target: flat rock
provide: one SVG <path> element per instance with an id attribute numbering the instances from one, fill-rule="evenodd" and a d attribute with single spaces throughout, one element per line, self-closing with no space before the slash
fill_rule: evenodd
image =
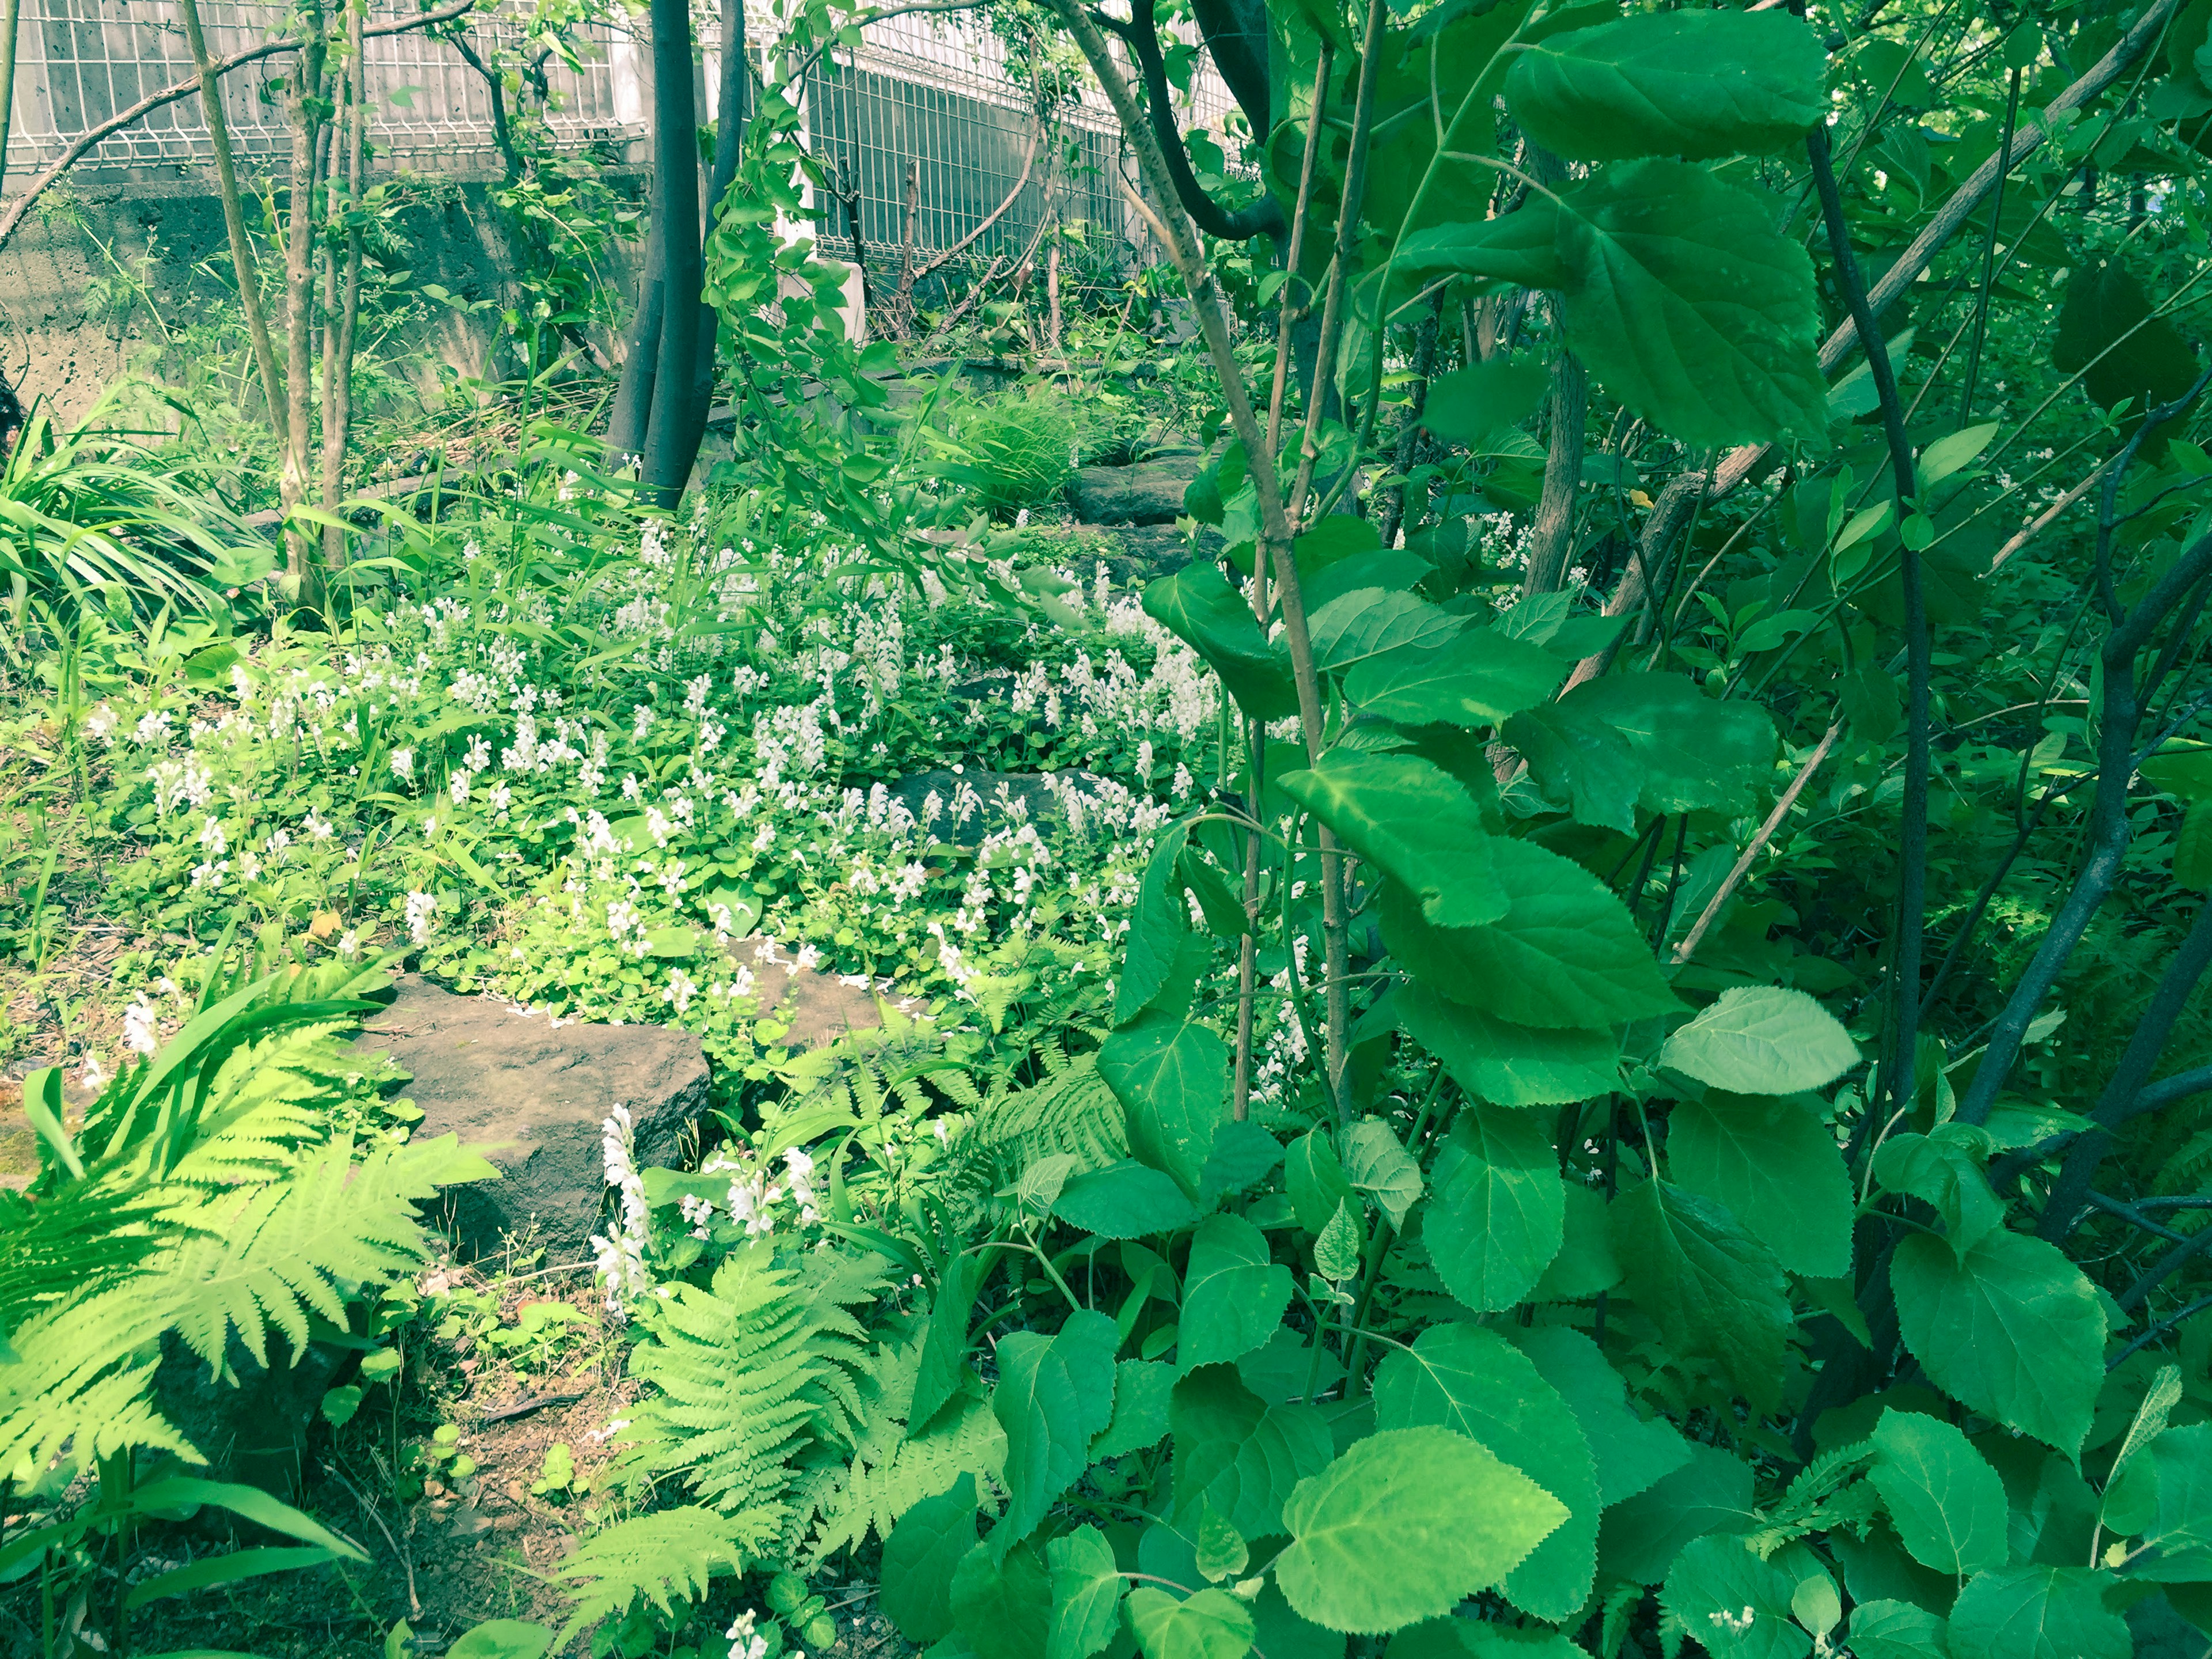
<path id="1" fill-rule="evenodd" d="M 794 962 L 769 940 L 732 940 L 725 946 L 727 956 L 749 975 L 749 990 L 763 1016 L 785 1027 L 776 1044 L 789 1048 L 807 1048 L 834 1042 L 852 1032 L 878 1028 L 884 1024 L 879 994 L 890 995 L 889 981 L 872 986 L 863 976 L 832 975 Z"/>
<path id="2" fill-rule="evenodd" d="M 911 775 L 890 785 L 891 793 L 919 820 L 925 819 L 928 797 L 937 795 L 940 812 L 929 831 L 937 839 L 964 846 L 976 846 L 992 831 L 1024 820 L 1042 824 L 1060 822 L 1064 814 L 1050 779 L 1055 777 L 1063 787 L 1070 781 L 1089 792 L 1109 781 L 1099 775 L 1083 771 L 1054 775 L 999 773 L 970 767 L 961 769 L 939 769 Z M 963 788 L 974 793 L 975 801 L 965 801 Z"/>
<path id="3" fill-rule="evenodd" d="M 1200 471 L 1202 458 L 1191 455 L 1139 462 L 1121 467 L 1092 466 L 1078 469 L 1069 484 L 1070 497 L 1083 521 L 1102 525 L 1170 525 L 1183 513 L 1184 492 Z"/>
<path id="4" fill-rule="evenodd" d="M 501 1170 L 503 1180 L 453 1188 L 443 1222 L 465 1257 L 481 1258 L 499 1253 L 507 1237 L 533 1236 L 553 1265 L 589 1259 L 605 1192 L 601 1125 L 618 1103 L 630 1111 L 639 1165 L 678 1164 L 686 1133 L 708 1105 L 708 1069 L 699 1039 L 691 1034 L 662 1026 L 561 1023 L 494 999 L 455 996 L 415 975 L 402 975 L 394 1003 L 366 1021 L 356 1048 L 388 1054 L 413 1076 L 405 1091 L 423 1115 L 418 1135 L 452 1133 L 479 1149 Z"/>

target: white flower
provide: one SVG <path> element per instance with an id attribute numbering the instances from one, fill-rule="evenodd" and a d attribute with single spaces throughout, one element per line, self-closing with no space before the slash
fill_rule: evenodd
<path id="1" fill-rule="evenodd" d="M 313 841 L 319 842 L 331 839 L 335 832 L 332 825 L 311 807 L 303 820 L 302 831 Z"/>
<path id="2" fill-rule="evenodd" d="M 757 1616 L 754 1611 L 749 1610 L 738 1615 L 725 1633 L 730 1643 L 726 1659 L 765 1659 L 767 1644 L 764 1636 L 755 1632 Z"/>
<path id="3" fill-rule="evenodd" d="M 434 894 L 417 890 L 409 892 L 405 898 L 405 922 L 412 943 L 419 948 L 430 943 L 432 918 L 437 908 L 437 900 Z"/>
<path id="4" fill-rule="evenodd" d="M 83 1087 L 95 1092 L 103 1088 L 107 1079 L 107 1076 L 96 1053 L 88 1054 L 81 1076 Z"/>
<path id="5" fill-rule="evenodd" d="M 344 931 L 337 941 L 335 948 L 338 955 L 343 958 L 350 959 L 357 956 L 360 949 L 357 930 L 349 928 Z"/>
<path id="6" fill-rule="evenodd" d="M 210 815 L 203 828 L 197 844 L 218 858 L 228 849 L 226 832 L 219 817 Z"/>
<path id="7" fill-rule="evenodd" d="M 633 710 L 633 738 L 635 741 L 643 741 L 648 734 L 655 719 L 654 712 L 649 706 L 639 705 Z"/>
<path id="8" fill-rule="evenodd" d="M 124 1041 L 125 1047 L 140 1054 L 151 1056 L 158 1048 L 158 1014 L 143 992 L 124 1014 Z"/>
<path id="9" fill-rule="evenodd" d="M 392 751 L 389 763 L 393 774 L 403 781 L 411 781 L 414 770 L 415 753 L 413 748 L 396 748 Z"/>
<path id="10" fill-rule="evenodd" d="M 684 1012 L 693 997 L 697 994 L 699 988 L 682 967 L 672 969 L 669 984 L 661 994 L 661 1000 L 672 1005 L 678 1016 Z"/>
<path id="11" fill-rule="evenodd" d="M 617 1322 L 626 1322 L 625 1302 L 651 1288 L 652 1279 L 642 1256 L 649 1237 L 649 1210 L 641 1178 L 635 1170 L 632 1119 L 625 1105 L 617 1103 L 603 1123 L 603 1155 L 605 1184 L 617 1188 L 621 1196 L 623 1224 L 608 1237 L 594 1235 L 589 1242 L 595 1254 L 597 1275 L 606 1288 L 605 1306 Z"/>
<path id="12" fill-rule="evenodd" d="M 85 717 L 84 727 L 88 734 L 112 747 L 121 720 L 109 703 L 102 702 Z"/>

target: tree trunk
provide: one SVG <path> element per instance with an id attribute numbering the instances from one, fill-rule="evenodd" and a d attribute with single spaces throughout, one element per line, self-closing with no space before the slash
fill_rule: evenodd
<path id="1" fill-rule="evenodd" d="M 219 190 L 239 292 L 270 422 L 281 447 L 287 444 L 287 410 L 280 373 L 260 298 L 254 256 L 248 239 L 216 74 L 206 45 L 196 0 L 178 0 L 179 13 L 198 76 L 204 115 L 208 124 Z"/>
<path id="2" fill-rule="evenodd" d="M 280 475 L 280 497 L 287 513 L 307 500 L 313 386 L 313 331 L 319 111 L 318 101 L 326 46 L 326 19 L 319 0 L 307 0 L 306 35 L 287 94 L 292 143 L 289 199 L 285 246 L 287 318 L 286 368 L 287 412 Z M 310 538 L 298 525 L 289 525 L 286 533 L 289 572 L 295 580 L 307 577 Z"/>
<path id="3" fill-rule="evenodd" d="M 362 242 L 359 223 L 349 216 L 335 322 L 330 325 L 325 358 L 325 400 L 322 459 L 322 498 L 325 509 L 334 513 L 343 491 L 343 461 L 350 434 L 350 371 L 359 308 Z M 346 9 L 348 56 L 344 134 L 346 190 L 345 203 L 349 216 L 358 209 L 362 192 L 367 120 L 362 0 L 349 0 Z M 325 562 L 334 569 L 344 563 L 344 538 L 342 531 L 325 530 Z"/>

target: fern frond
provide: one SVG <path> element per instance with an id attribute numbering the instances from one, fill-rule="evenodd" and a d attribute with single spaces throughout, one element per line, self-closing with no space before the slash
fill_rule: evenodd
<path id="1" fill-rule="evenodd" d="M 173 1179 L 196 1185 L 215 1186 L 276 1177 L 287 1168 L 300 1148 L 327 1138 L 331 1109 L 349 1093 L 349 1079 L 362 1074 L 362 1059 L 337 1036 L 353 1027 L 351 1020 L 324 1019 L 269 1032 L 240 1045 L 222 1060 L 199 1110 L 196 1142 L 173 1166 Z"/>
<path id="2" fill-rule="evenodd" d="M 172 1205 L 167 1196 L 90 1177 L 34 1202 L 13 1191 L 0 1191 L 0 1337 L 15 1329 L 40 1309 L 68 1297 L 87 1296 L 128 1276 L 172 1240 L 155 1224 Z"/>
<path id="3" fill-rule="evenodd" d="M 148 1396 L 165 1320 L 134 1285 L 127 1285 L 77 1299 L 41 1314 L 13 1334 L 14 1358 L 0 1365 L 0 1472 L 45 1469 L 65 1452 L 73 1452 L 82 1464 L 130 1446 L 166 1449 L 196 1463 L 206 1461 L 154 1407 Z"/>
<path id="4" fill-rule="evenodd" d="M 857 1458 L 814 1498 L 819 1520 L 802 1557 L 806 1571 L 817 1570 L 839 1550 L 860 1548 L 872 1532 L 885 1540 L 899 1516 L 917 1503 L 945 1491 L 964 1471 L 995 1484 L 1002 1474 L 1006 1450 L 1006 1434 L 984 1400 L 963 1395 L 921 1437 L 904 1439 L 903 1423 L 880 1462 Z"/>
<path id="5" fill-rule="evenodd" d="M 741 1572 L 744 1565 L 735 1541 L 732 1518 L 696 1505 L 642 1515 L 615 1524 L 579 1546 L 552 1572 L 573 1600 L 574 1610 L 556 1645 L 564 1647 L 575 1635 L 603 1619 L 621 1616 L 641 1595 L 663 1613 L 672 1613 L 674 1601 L 695 1601 L 703 1596 L 717 1571 Z"/>
<path id="6" fill-rule="evenodd" d="M 299 1352 L 307 1342 L 311 1314 L 342 1326 L 345 1318 L 341 1282 L 377 1279 L 410 1270 L 423 1255 L 424 1237 L 415 1206 L 434 1197 L 440 1186 L 497 1176 L 490 1165 L 448 1135 L 426 1143 L 374 1146 L 356 1165 L 349 1142 L 338 1139 L 299 1160 L 289 1178 L 208 1200 L 195 1218 L 203 1232 L 178 1249 L 141 1292 L 161 1308 L 179 1336 L 221 1376 L 229 1335 L 234 1330 L 257 1360 L 266 1363 L 267 1330 L 273 1324 Z"/>
<path id="7" fill-rule="evenodd" d="M 1048 1155 L 1066 1154 L 1077 1159 L 1072 1175 L 1102 1168 L 1127 1156 L 1125 1112 L 1097 1073 L 1094 1056 L 1085 1054 L 1045 1082 L 1000 1097 L 986 1105 L 977 1115 L 971 1135 L 990 1156 L 1004 1178 Z"/>

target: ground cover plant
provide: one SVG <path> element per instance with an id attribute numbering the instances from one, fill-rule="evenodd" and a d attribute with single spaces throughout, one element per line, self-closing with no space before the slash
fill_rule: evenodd
<path id="1" fill-rule="evenodd" d="M 756 57 L 744 130 L 690 131 L 690 18 L 654 6 L 661 170 L 647 212 L 681 225 L 704 156 L 716 198 L 698 246 L 656 231 L 618 381 L 579 346 L 627 301 L 578 272 L 606 240 L 548 221 L 516 278 L 518 378 L 451 434 L 470 460 L 400 494 L 302 505 L 319 406 L 356 479 L 390 411 L 307 396 L 311 338 L 210 424 L 25 426 L 10 460 L 0 920 L 23 1170 L 0 1201 L 0 1612 L 23 1651 L 1098 1659 L 2126 1656 L 2212 1643 L 2212 811 L 2202 167 L 2211 7 L 1659 10 L 1601 3 L 1092 9 L 1059 0 L 994 15 L 1049 118 L 1085 75 L 1116 112 L 1146 250 L 1086 300 L 992 261 L 939 313 L 895 289 L 892 343 L 850 337 L 840 277 L 777 230 L 811 211 L 798 77 L 862 15 L 793 4 Z M 450 1192 L 497 1176 L 346 1044 L 407 969 L 547 1021 L 678 1027 L 709 1060 L 708 1109 L 678 1157 L 647 1159 L 627 1103 L 604 1103 L 605 1201 L 587 1261 L 553 1261 L 526 1231 L 471 1262 L 438 1236 Z M 1193 453 L 1175 554 L 1068 520 L 1077 466 Z M 609 199 L 545 135 L 542 88 L 507 140 L 511 204 Z M 386 289 L 358 173 L 319 196 L 334 300 Z M 768 969 L 841 976 L 880 1023 L 801 1043 Z M 301 1397 L 309 1422 L 276 1471 L 216 1463 L 222 1416 Z M 1195 40 L 1237 105 L 1211 133 L 1176 120 Z M 244 521 L 276 460 L 285 567 Z M 307 18 L 341 93 L 361 35 Z M 690 461 L 719 399 L 730 448 Z"/>

